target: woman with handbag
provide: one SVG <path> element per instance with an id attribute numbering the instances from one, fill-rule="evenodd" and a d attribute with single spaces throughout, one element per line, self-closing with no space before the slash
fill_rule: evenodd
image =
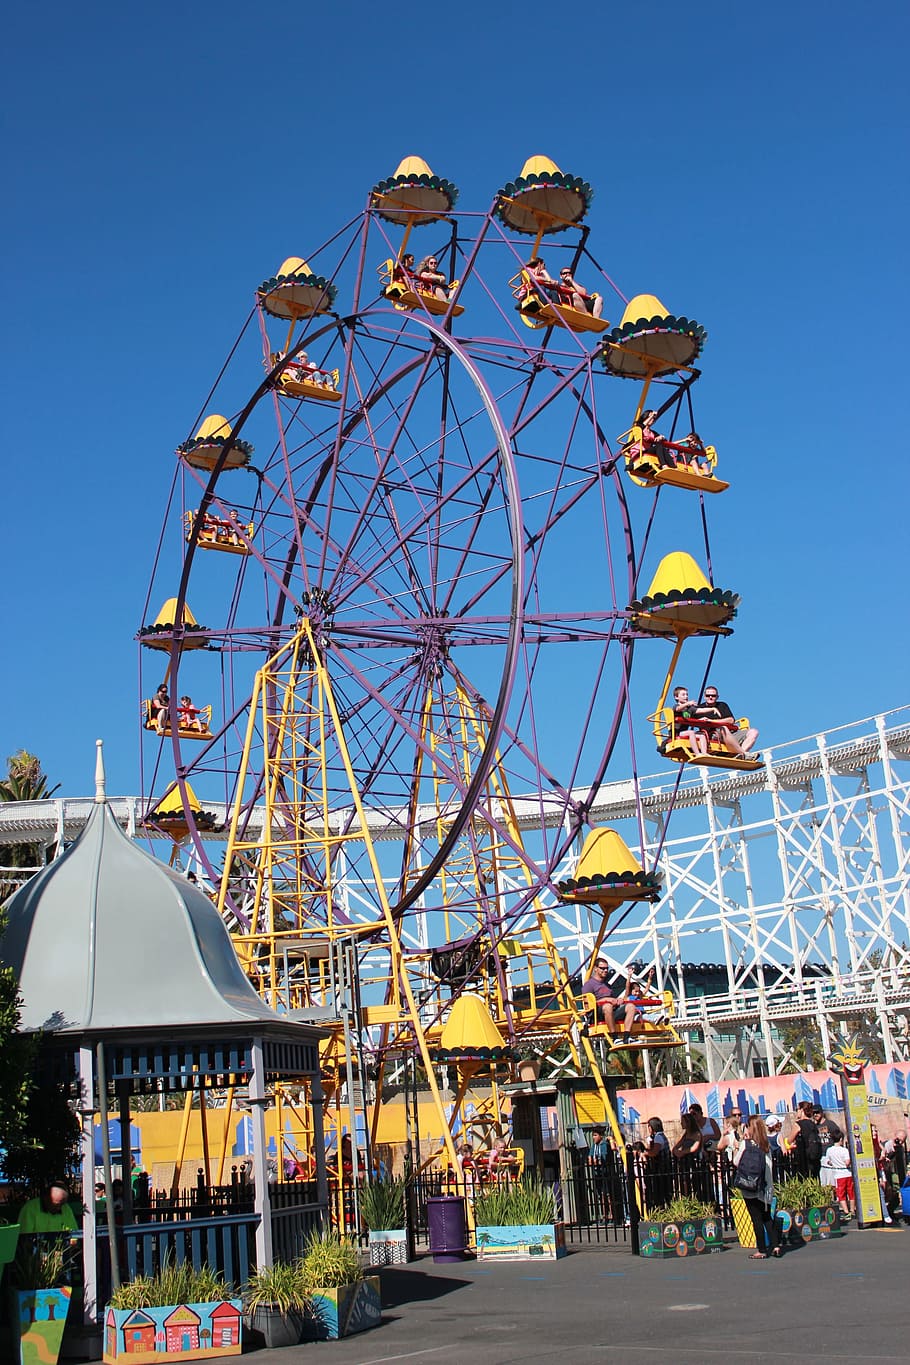
<path id="1" fill-rule="evenodd" d="M 764 1121 L 757 1115 L 751 1115 L 745 1124 L 742 1137 L 733 1154 L 735 1170 L 733 1185 L 742 1195 L 751 1218 L 756 1238 L 756 1250 L 749 1258 L 753 1260 L 767 1260 L 766 1245 L 774 1258 L 780 1258 L 783 1253 L 779 1240 L 777 1219 L 771 1216 L 771 1205 L 773 1197 L 773 1179 L 770 1146 Z"/>

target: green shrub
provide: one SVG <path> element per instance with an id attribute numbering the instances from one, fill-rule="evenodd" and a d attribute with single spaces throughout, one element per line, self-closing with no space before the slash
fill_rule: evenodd
<path id="1" fill-rule="evenodd" d="M 227 1300 L 233 1296 L 233 1287 L 225 1283 L 222 1277 L 206 1266 L 196 1269 L 188 1262 L 177 1264 L 171 1259 L 152 1277 L 141 1276 L 111 1292 L 110 1305 L 117 1309 L 132 1309 Z"/>
<path id="2" fill-rule="evenodd" d="M 819 1207 L 829 1205 L 835 1202 L 835 1193 L 831 1187 L 823 1185 L 817 1178 L 811 1177 L 793 1176 L 782 1183 L 774 1185 L 774 1192 L 779 1209 L 793 1213 L 802 1211 L 810 1207 Z"/>
<path id="3" fill-rule="evenodd" d="M 380 1230 L 399 1229 L 405 1225 L 405 1181 L 399 1178 L 366 1182 L 359 1193 L 359 1204 L 362 1217 L 367 1227 L 372 1230 Z"/>
<path id="4" fill-rule="evenodd" d="M 517 1184 L 497 1186 L 474 1197 L 474 1215 L 476 1224 L 484 1226 L 533 1226 L 555 1223 L 555 1201 L 552 1187 L 545 1186 L 536 1176 L 526 1176 Z"/>
<path id="5" fill-rule="evenodd" d="M 358 1250 L 352 1242 L 333 1231 L 324 1232 L 312 1231 L 307 1238 L 301 1260 L 303 1281 L 308 1292 L 319 1288 L 334 1288 L 358 1282 L 364 1278 Z"/>
<path id="6" fill-rule="evenodd" d="M 272 1307 L 284 1315 L 293 1312 L 306 1313 L 312 1310 L 312 1300 L 307 1288 L 302 1259 L 297 1259 L 292 1262 L 276 1261 L 270 1266 L 259 1269 L 250 1274 L 242 1294 L 245 1310 L 254 1314 L 259 1308 Z"/>
<path id="7" fill-rule="evenodd" d="M 700 1220 L 716 1216 L 716 1210 L 713 1204 L 698 1200 L 690 1196 L 678 1196 L 666 1204 L 648 1211 L 647 1218 L 652 1221 L 667 1223 L 675 1223 Z"/>
<path id="8" fill-rule="evenodd" d="M 13 1278 L 18 1288 L 27 1290 L 56 1288 L 67 1283 L 67 1265 L 64 1248 L 60 1245 L 53 1246 L 27 1235 L 20 1238 L 12 1268 Z"/>

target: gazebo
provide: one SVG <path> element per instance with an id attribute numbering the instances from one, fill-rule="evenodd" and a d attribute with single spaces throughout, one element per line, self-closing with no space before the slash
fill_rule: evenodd
<path id="1" fill-rule="evenodd" d="M 86 1324 L 97 1322 L 100 1313 L 98 1239 L 92 1202 L 95 1176 L 94 1114 L 100 1110 L 104 1130 L 111 1095 L 119 1107 L 122 1133 L 128 1130 L 131 1094 L 244 1088 L 252 1116 L 252 1197 L 245 1214 L 192 1217 L 192 1232 L 181 1245 L 231 1279 L 242 1279 L 254 1253 L 259 1266 L 298 1252 L 307 1231 L 325 1220 L 327 1199 L 318 1045 L 325 1032 L 277 1013 L 261 1000 L 241 970 L 227 931 L 213 904 L 203 892 L 131 842 L 121 830 L 106 801 L 101 745 L 98 740 L 95 807 L 78 841 L 27 883 L 8 901 L 8 924 L 0 943 L 0 960 L 16 972 L 22 997 L 22 1030 L 42 1030 L 41 1076 L 70 1086 L 82 1118 L 83 1246 Z M 283 1183 L 269 1184 L 264 1115 L 275 1082 L 301 1084 L 311 1097 L 315 1179 L 305 1183 Z M 133 1217 L 125 1179 L 126 1206 L 118 1240 L 124 1245 L 130 1274 L 149 1270 L 153 1259 L 165 1257 L 191 1226 L 185 1221 L 157 1221 L 153 1209 L 138 1223 Z"/>

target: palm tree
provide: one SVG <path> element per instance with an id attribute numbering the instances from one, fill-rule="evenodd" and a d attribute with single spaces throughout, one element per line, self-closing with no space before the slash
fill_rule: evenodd
<path id="1" fill-rule="evenodd" d="M 7 758 L 7 775 L 0 780 L 0 802 L 38 801 L 49 798 L 59 789 L 59 784 L 51 789 L 39 758 L 23 749 Z M 30 876 L 44 861 L 44 848 L 41 844 L 25 843 L 15 843 L 3 847 L 0 862 L 9 869 L 30 869 Z M 11 879 L 0 879 L 0 903 L 28 878 L 18 876 Z"/>

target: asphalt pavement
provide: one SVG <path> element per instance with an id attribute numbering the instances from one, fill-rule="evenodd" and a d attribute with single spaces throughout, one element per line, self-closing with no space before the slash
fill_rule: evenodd
<path id="1" fill-rule="evenodd" d="M 575 1365 L 653 1365 L 662 1360 L 671 1365 L 860 1365 L 906 1365 L 910 1355 L 910 1229 L 899 1226 L 891 1230 L 849 1231 L 840 1239 L 799 1247 L 778 1261 L 753 1262 L 735 1243 L 716 1255 L 657 1261 L 634 1257 L 627 1251 L 583 1248 L 556 1262 L 434 1264 L 430 1257 L 381 1273 L 383 1316 L 379 1327 L 346 1340 L 243 1353 L 252 1365 L 526 1365 L 565 1359 Z"/>

